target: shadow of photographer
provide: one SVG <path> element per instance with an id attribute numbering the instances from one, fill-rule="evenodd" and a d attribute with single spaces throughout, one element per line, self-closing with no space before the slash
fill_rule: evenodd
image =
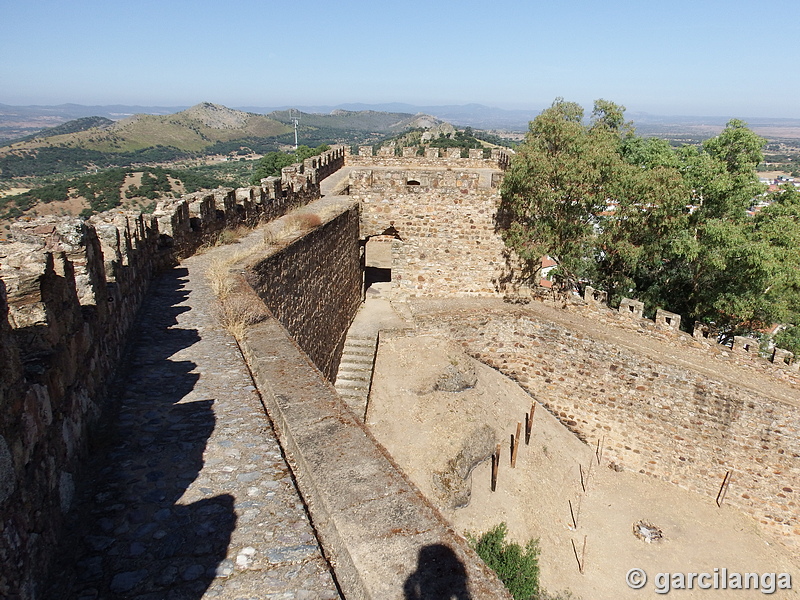
<path id="1" fill-rule="evenodd" d="M 433 544 L 421 548 L 418 555 L 418 563 L 416 571 L 409 576 L 404 585 L 404 600 L 471 600 L 471 595 L 468 589 L 468 578 L 465 567 L 450 547 L 442 544 Z"/>

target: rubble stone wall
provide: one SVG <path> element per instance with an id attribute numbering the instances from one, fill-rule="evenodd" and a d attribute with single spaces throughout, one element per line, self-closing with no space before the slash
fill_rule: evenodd
<path id="1" fill-rule="evenodd" d="M 358 204 L 353 201 L 348 209 L 291 244 L 266 257 L 251 267 L 247 276 L 248 282 L 263 300 L 265 304 L 324 375 L 332 383 L 335 379 L 347 331 L 362 301 L 362 271 L 359 241 L 359 217 Z"/>
<path id="2" fill-rule="evenodd" d="M 379 235 L 392 227 L 397 233 L 397 241 L 393 244 L 392 283 L 398 293 L 409 296 L 487 296 L 500 294 L 509 269 L 506 247 L 496 230 L 495 217 L 500 200 L 497 178 L 491 174 L 501 175 L 495 164 L 493 173 L 464 170 L 402 169 L 393 170 L 357 169 L 350 172 L 350 195 L 361 202 L 361 238 Z"/>
<path id="3" fill-rule="evenodd" d="M 470 354 L 513 378 L 594 449 L 600 440 L 603 450 L 603 465 L 634 470 L 678 485 L 715 500 L 727 471 L 733 476 L 724 501 L 755 517 L 765 531 L 800 558 L 800 397 L 797 388 L 751 374 L 707 363 L 703 349 L 685 350 L 677 362 L 664 357 L 669 353 L 653 344 L 651 351 L 606 339 L 577 327 L 569 327 L 521 309 L 500 314 L 477 313 L 423 320 L 422 328 L 460 341 Z"/>
<path id="4" fill-rule="evenodd" d="M 0 566 L 0 598 L 37 599 L 37 579 L 46 573 L 65 513 L 69 510 L 82 459 L 86 454 L 92 429 L 103 410 L 104 391 L 122 354 L 127 334 L 154 274 L 214 239 L 222 229 L 276 217 L 319 196 L 319 172 L 309 164 L 286 168 L 281 178 L 267 178 L 260 187 L 197 193 L 159 203 L 153 215 L 115 210 L 88 219 L 45 217 L 12 225 L 11 242 L 0 244 Z M 338 147 L 313 160 L 319 170 L 334 170 L 344 165 L 344 148 Z"/>

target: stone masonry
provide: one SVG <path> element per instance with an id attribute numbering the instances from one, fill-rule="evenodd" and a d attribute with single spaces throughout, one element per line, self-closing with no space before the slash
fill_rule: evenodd
<path id="1" fill-rule="evenodd" d="M 0 596 L 25 600 L 43 597 L 41 574 L 48 570 L 67 515 L 76 504 L 95 519 L 96 531 L 79 542 L 79 563 L 65 585 L 83 600 L 115 592 L 144 598 L 225 596 L 223 581 L 254 581 L 287 564 L 270 589 L 284 595 L 307 589 L 306 598 L 336 596 L 302 507 L 305 502 L 344 562 L 343 577 L 365 598 L 374 590 L 354 565 L 370 565 L 381 554 L 368 545 L 351 513 L 358 496 L 337 500 L 343 482 L 324 479 L 327 459 L 345 478 L 354 476 L 340 452 L 319 444 L 310 430 L 329 431 L 378 465 L 387 459 L 331 390 L 345 332 L 360 298 L 360 242 L 374 238 L 383 245 L 375 265 L 390 269 L 395 294 L 415 298 L 421 329 L 460 341 L 473 356 L 513 377 L 588 443 L 600 440 L 610 461 L 712 497 L 726 472 L 734 473 L 726 502 L 754 516 L 768 533 L 798 556 L 800 531 L 796 481 L 800 480 L 800 376 L 790 355 L 776 350 L 774 364 L 759 358 L 752 340 L 736 339 L 732 348 L 717 345 L 711 329 L 696 325 L 694 337 L 679 331 L 680 316 L 661 309 L 655 322 L 643 318 L 638 302 L 629 299 L 621 312 L 606 309 L 601 291 L 560 311 L 543 303 L 510 305 L 501 301 L 517 265 L 502 243 L 496 221 L 500 184 L 509 156 L 497 150 L 490 159 L 460 153 L 361 150 L 357 157 L 338 147 L 250 188 L 199 193 L 159 204 L 153 216 L 114 210 L 86 221 L 50 218 L 16 224 L 12 243 L 0 245 Z M 109 404 L 109 384 L 118 369 L 129 331 L 154 276 L 186 259 L 223 229 L 276 218 L 319 197 L 321 180 L 342 168 L 349 178 L 340 187 L 351 195 L 340 214 L 252 269 L 251 282 L 275 318 L 257 330 L 264 346 L 249 355 L 279 421 L 279 437 L 298 453 L 288 459 L 300 475 L 301 501 L 239 364 L 222 374 L 234 402 L 223 402 L 212 384 L 202 379 L 209 357 L 236 353 L 231 340 L 214 334 L 221 346 L 196 359 L 185 353 L 209 322 L 184 319 L 206 313 L 211 300 L 183 304 L 185 294 L 198 299 L 205 294 L 194 275 L 175 271 L 157 284 L 153 301 L 163 301 L 166 321 L 152 336 L 168 346 L 176 339 L 175 357 L 134 355 L 130 384 Z M 447 543 L 486 593 L 495 585 L 463 543 L 416 499 L 396 508 L 410 524 L 429 520 Z M 90 448 L 102 448 L 108 431 L 92 434 L 103 415 L 118 410 L 118 449 L 88 466 Z M 290 537 L 273 545 L 246 541 L 247 531 L 280 537 L 272 518 L 293 523 Z M 444 315 L 425 305 L 426 299 L 466 297 L 463 311 Z M 402 533 L 386 531 L 399 558 L 416 546 Z M 96 495 L 84 484 L 86 471 L 102 473 Z M 394 474 L 390 477 L 408 499 L 419 493 Z M 134 492 L 141 507 L 124 510 Z M 363 481 L 378 498 L 383 494 L 373 482 Z M 311 423 L 300 435 L 292 423 Z"/>
<path id="2" fill-rule="evenodd" d="M 743 371 L 738 364 L 712 360 L 701 348 L 675 348 L 632 331 L 607 329 L 591 312 L 566 311 L 536 302 L 522 308 L 489 300 L 446 314 L 420 307 L 415 316 L 422 330 L 460 341 L 470 354 L 516 380 L 589 445 L 602 444 L 605 459 L 621 467 L 666 480 L 714 500 L 727 471 L 734 473 L 725 501 L 754 516 L 767 533 L 800 557 L 800 506 L 797 484 L 800 479 L 800 390 L 756 371 Z"/>

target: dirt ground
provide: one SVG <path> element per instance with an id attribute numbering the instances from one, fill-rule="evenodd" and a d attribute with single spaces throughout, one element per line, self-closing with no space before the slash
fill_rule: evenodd
<path id="1" fill-rule="evenodd" d="M 531 408 L 531 397 L 513 381 L 464 354 L 454 343 L 431 337 L 396 337 L 381 335 L 366 423 L 422 492 L 435 503 L 459 532 L 481 533 L 501 522 L 507 523 L 511 539 L 523 544 L 530 538 L 540 539 L 541 585 L 551 592 L 567 590 L 584 600 L 608 600 L 658 597 L 666 591 L 668 582 L 661 573 L 684 573 L 684 586 L 688 588 L 690 573 L 709 573 L 703 581 L 692 579 L 692 589 L 678 589 L 680 577 L 672 580 L 672 593 L 682 598 L 762 598 L 764 590 L 713 590 L 723 573 L 790 573 L 794 591 L 776 590 L 774 598 L 799 598 L 800 569 L 782 548 L 771 544 L 760 532 L 752 518 L 724 505 L 718 509 L 714 500 L 637 473 L 614 471 L 602 457 L 598 466 L 595 449 L 583 444 L 541 406 L 536 407 L 530 445 L 520 444 L 515 469 L 510 468 L 510 438 Z M 488 459 L 473 470 L 471 502 L 464 508 L 451 509 L 447 498 L 434 483 L 434 473 L 444 470 L 476 428 L 487 423 L 494 429 L 503 449 L 496 492 L 490 490 L 491 466 Z M 458 392 L 437 391 L 434 385 L 443 372 L 451 368 L 474 369 L 478 379 L 473 388 Z M 634 524 L 641 521 L 657 526 L 664 533 L 662 539 L 649 544 L 633 535 Z M 642 589 L 632 590 L 626 583 L 626 575 L 633 568 L 643 569 L 649 578 Z M 699 589 L 698 583 L 711 585 L 713 589 Z M 586 490 L 581 486 L 581 469 Z"/>

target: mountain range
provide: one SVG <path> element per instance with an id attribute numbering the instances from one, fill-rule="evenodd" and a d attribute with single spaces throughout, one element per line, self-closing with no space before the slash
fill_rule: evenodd
<path id="1" fill-rule="evenodd" d="M 107 115 L 119 116 L 119 106 L 100 115 L 82 116 L 53 127 L 47 127 L 25 136 L 0 149 L 0 154 L 33 151 L 44 148 L 72 148 L 107 153 L 125 153 L 161 146 L 192 153 L 203 152 L 216 145 L 230 143 L 272 139 L 274 144 L 289 142 L 294 130 L 292 118 L 299 118 L 306 138 L 314 139 L 313 132 L 323 130 L 326 138 L 348 137 L 357 132 L 376 135 L 398 133 L 412 127 L 432 127 L 441 122 L 430 116 L 391 112 L 333 110 L 329 115 L 303 113 L 296 111 L 274 111 L 267 114 L 241 111 L 210 103 L 202 103 L 178 112 L 163 114 L 150 114 L 138 113 L 115 121 Z M 68 105 L 60 113 L 52 109 L 47 115 L 51 120 L 58 114 L 64 117 L 85 112 Z M 18 116 L 31 115 L 36 111 L 18 111 Z M 12 111 L 0 106 L 0 110 Z"/>
<path id="2" fill-rule="evenodd" d="M 511 110 L 477 104 L 453 105 L 416 105 L 401 103 L 367 104 L 362 102 L 334 105 L 280 106 L 244 106 L 235 108 L 243 112 L 267 116 L 286 125 L 292 125 L 288 115 L 290 108 L 299 113 L 301 125 L 327 126 L 338 121 L 337 127 L 362 131 L 375 128 L 378 123 L 383 127 L 421 114 L 462 127 L 526 132 L 529 122 L 545 107 Z M 34 134 L 42 129 L 85 117 L 103 117 L 116 121 L 137 115 L 168 116 L 185 110 L 190 107 L 139 106 L 129 105 L 87 106 L 72 104 L 53 106 L 12 106 L 0 104 L 0 143 Z M 681 137 L 702 138 L 716 135 L 732 116 L 741 117 L 753 130 L 771 140 L 781 139 L 800 140 L 800 119 L 752 118 L 737 115 L 725 116 L 666 116 L 630 111 L 626 116 L 633 121 L 639 134 L 666 137 Z M 321 122 L 332 116 L 341 117 L 333 121 Z M 395 116 L 383 117 L 382 112 Z M 341 118 L 344 114 L 350 114 L 347 119 Z"/>

